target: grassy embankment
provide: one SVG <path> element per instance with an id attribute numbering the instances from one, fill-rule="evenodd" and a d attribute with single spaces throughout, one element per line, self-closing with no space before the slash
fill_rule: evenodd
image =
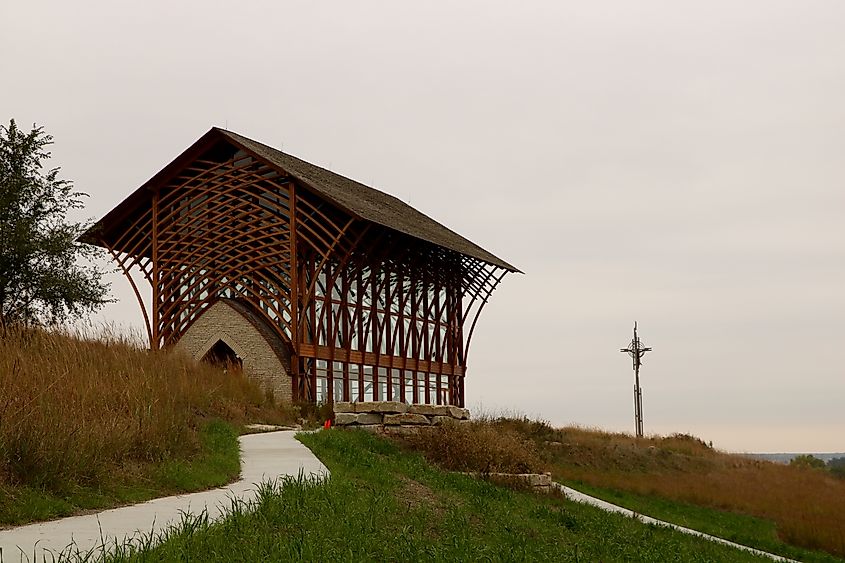
<path id="1" fill-rule="evenodd" d="M 77 511 L 134 502 L 165 494 L 217 486 L 236 477 L 238 470 L 236 430 L 245 421 L 288 422 L 296 411 L 282 411 L 243 378 L 166 353 L 148 353 L 116 338 L 95 341 L 35 331 L 8 334 L 0 340 L 0 523 L 9 524 L 66 515 Z M 455 436 L 450 450 L 435 442 L 433 461 L 454 470 L 519 471 L 548 467 L 561 480 L 638 511 L 773 552 L 810 561 L 833 561 L 827 555 L 796 549 L 792 545 L 821 548 L 840 556 L 845 550 L 845 483 L 819 471 L 803 470 L 723 454 L 688 436 L 635 440 L 629 436 L 569 428 L 557 430 L 522 418 L 467 425 L 468 436 Z M 269 508 L 284 499 L 307 497 L 324 523 L 339 517 L 366 518 L 377 528 L 373 513 L 355 501 L 347 512 L 336 508 L 359 496 L 393 515 L 391 521 L 410 530 L 431 530 L 413 516 L 418 512 L 395 514 L 385 497 L 403 497 L 405 479 L 425 474 L 424 486 L 437 492 L 435 507 L 457 497 L 461 506 L 484 504 L 477 498 L 462 498 L 463 478 L 439 473 L 393 453 L 386 457 L 374 443 L 346 443 L 341 439 L 313 444 L 337 473 L 350 479 L 333 480 L 334 493 L 302 483 L 264 499 Z M 455 507 L 434 512 L 451 516 L 439 524 L 438 530 L 407 541 L 374 527 L 375 538 L 390 537 L 401 545 L 389 553 L 425 552 L 459 554 L 460 550 L 482 549 L 486 542 L 505 550 L 495 531 L 484 525 L 450 549 L 439 544 L 452 535 L 451 523 L 475 514 Z M 596 550 L 588 533 L 579 548 L 613 557 L 628 551 Z M 538 519 L 537 528 L 553 535 L 563 520 Z M 567 529 L 574 534 L 555 547 L 570 551 L 578 540 L 577 529 Z M 314 549 L 314 545 L 303 540 L 272 549 Z M 506 497 L 522 507 L 516 513 L 537 512 L 518 497 Z M 386 490 L 371 478 L 395 470 L 397 476 L 384 478 Z M 508 514 L 490 518 L 499 526 L 511 526 Z M 316 537 L 321 535 L 303 524 L 292 530 Z M 542 543 L 532 554 L 541 555 L 554 547 Z M 384 461 L 374 474 L 368 469 L 373 459 Z M 506 513 L 512 509 L 504 500 L 495 506 Z M 639 553 L 653 553 L 641 544 Z"/>
<path id="2" fill-rule="evenodd" d="M 333 472 L 330 481 L 323 485 L 306 481 L 288 481 L 281 487 L 266 487 L 257 505 L 250 510 L 236 505 L 226 519 L 214 524 L 202 518 L 188 518 L 163 544 L 138 550 L 120 548 L 111 561 L 296 561 L 417 561 L 421 560 L 464 561 L 490 560 L 497 561 L 727 561 L 734 562 L 767 560 L 728 547 L 568 501 L 560 497 L 503 488 L 483 481 L 437 468 L 415 452 L 408 451 L 385 439 L 360 431 L 333 430 L 299 436 Z M 514 456 L 511 461 L 523 464 Z"/>
<path id="3" fill-rule="evenodd" d="M 638 440 L 629 435 L 576 428 L 555 429 L 544 423 L 522 419 L 499 419 L 488 423 L 500 432 L 512 432 L 531 441 L 545 466 L 558 480 L 585 492 L 645 514 L 768 551 L 807 561 L 840 561 L 845 555 L 845 480 L 836 478 L 827 471 L 793 467 L 731 455 L 710 448 L 702 441 L 689 436 L 654 437 Z"/>
<path id="4" fill-rule="evenodd" d="M 177 354 L 147 352 L 116 336 L 93 341 L 60 333 L 11 330 L 0 339 L 0 526 L 65 516 L 79 511 L 136 502 L 159 496 L 219 486 L 236 478 L 239 472 L 238 430 L 243 422 L 287 422 L 292 413 L 281 410 L 241 375 L 226 374 L 211 366 L 197 364 Z"/>

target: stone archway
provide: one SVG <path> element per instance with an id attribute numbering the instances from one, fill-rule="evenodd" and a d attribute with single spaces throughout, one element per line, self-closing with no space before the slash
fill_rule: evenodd
<path id="1" fill-rule="evenodd" d="M 280 400 L 290 401 L 292 396 L 292 381 L 290 375 L 290 352 L 287 346 L 262 319 L 253 313 L 248 306 L 236 300 L 220 299 L 202 313 L 176 343 L 176 347 L 186 352 L 197 360 L 232 361 L 241 365 L 245 374 Z"/>
<path id="2" fill-rule="evenodd" d="M 218 340 L 202 358 L 202 361 L 228 369 L 243 369 L 243 359 L 223 340 Z"/>

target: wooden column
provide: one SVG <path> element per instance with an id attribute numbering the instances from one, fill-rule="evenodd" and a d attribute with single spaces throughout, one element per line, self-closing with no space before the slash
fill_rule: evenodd
<path id="1" fill-rule="evenodd" d="M 158 217 L 159 197 L 159 193 L 157 189 L 153 194 L 152 203 L 152 267 L 153 271 L 152 280 L 152 302 L 151 306 L 153 319 L 152 328 L 152 335 L 151 350 L 157 350 L 160 348 L 160 325 L 161 327 L 160 286 L 161 282 L 160 275 L 158 234 L 159 219 Z"/>

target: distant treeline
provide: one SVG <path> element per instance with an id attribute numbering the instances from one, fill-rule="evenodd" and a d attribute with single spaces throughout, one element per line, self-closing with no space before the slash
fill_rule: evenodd
<path id="1" fill-rule="evenodd" d="M 837 457 L 829 459 L 827 462 L 810 454 L 801 454 L 792 458 L 789 463 L 792 466 L 823 469 L 828 470 L 836 476 L 845 478 L 845 457 Z"/>
<path id="2" fill-rule="evenodd" d="M 789 464 L 795 457 L 808 455 L 827 463 L 835 459 L 845 458 L 845 452 L 833 453 L 814 453 L 810 452 L 794 453 L 788 453 L 759 453 L 743 454 L 747 457 L 780 463 Z"/>

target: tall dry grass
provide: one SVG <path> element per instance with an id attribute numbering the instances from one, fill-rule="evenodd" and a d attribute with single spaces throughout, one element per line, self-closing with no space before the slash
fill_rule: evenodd
<path id="1" fill-rule="evenodd" d="M 489 422 L 479 421 L 467 423 L 448 423 L 436 428 L 421 429 L 417 432 L 396 437 L 413 449 L 419 451 L 431 462 L 451 471 L 490 473 L 524 473 L 539 472 L 543 470 L 543 465 L 534 443 L 516 432 L 498 428 Z"/>
<path id="2" fill-rule="evenodd" d="M 820 470 L 802 469 L 765 462 L 738 462 L 733 466 L 722 466 L 706 471 L 685 471 L 630 473 L 615 471 L 567 470 L 562 472 L 565 476 L 597 486 L 614 488 L 646 495 L 654 495 L 708 507 L 748 514 L 772 520 L 777 524 L 778 535 L 785 542 L 812 549 L 821 549 L 841 557 L 845 556 L 845 481 L 833 477 Z"/>
<path id="3" fill-rule="evenodd" d="M 544 460 L 558 477 L 580 481 L 593 485 L 666 498 L 712 508 L 756 516 L 774 521 L 780 538 L 788 543 L 812 549 L 820 549 L 841 557 L 845 556 L 845 481 L 823 470 L 800 468 L 751 459 L 715 450 L 700 439 L 688 435 L 656 436 L 640 439 L 625 434 L 571 427 L 556 429 L 542 422 L 524 419 L 501 419 L 495 422 L 500 429 L 515 432 L 533 440 Z"/>
<path id="4" fill-rule="evenodd" d="M 198 364 L 176 353 L 143 351 L 128 338 L 106 334 L 95 340 L 72 334 L 25 329 L 9 329 L 5 335 L 0 335 L 0 485 L 29 485 L 57 490 L 73 484 L 96 485 L 107 473 L 136 465 L 171 459 L 186 459 L 199 449 L 197 429 L 203 418 L 217 417 L 238 423 L 250 418 L 270 418 L 282 416 L 259 390 L 242 375 L 226 373 L 211 366 Z"/>

